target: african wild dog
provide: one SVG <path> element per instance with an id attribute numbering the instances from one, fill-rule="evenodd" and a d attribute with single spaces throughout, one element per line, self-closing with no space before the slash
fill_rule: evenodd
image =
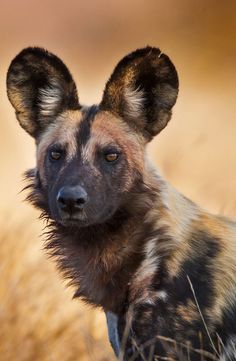
<path id="1" fill-rule="evenodd" d="M 76 87 L 71 75 L 62 61 L 54 55 L 40 48 L 26 48 L 11 63 L 7 77 L 8 95 L 20 124 L 35 139 L 37 148 L 37 167 L 27 173 L 30 192 L 28 200 L 41 210 L 49 222 L 49 234 L 45 247 L 57 261 L 58 267 L 76 288 L 75 297 L 79 297 L 93 305 L 102 307 L 107 315 L 110 336 L 115 352 L 120 354 L 120 359 L 145 360 L 236 360 L 235 348 L 236 332 L 236 224 L 225 218 L 210 215 L 180 194 L 161 178 L 148 162 L 145 152 L 146 144 L 167 125 L 178 94 L 178 78 L 175 68 L 168 57 L 156 48 L 146 47 L 130 54 L 119 62 L 106 85 L 101 103 L 97 106 L 86 107 L 79 104 Z"/>

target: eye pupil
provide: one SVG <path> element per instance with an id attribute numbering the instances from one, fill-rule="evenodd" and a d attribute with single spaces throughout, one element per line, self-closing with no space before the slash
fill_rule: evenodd
<path id="1" fill-rule="evenodd" d="M 118 159 L 118 154 L 116 153 L 108 153 L 110 154 L 106 154 L 105 157 L 106 161 L 111 162 L 113 162 Z"/>
<path id="2" fill-rule="evenodd" d="M 51 151 L 50 154 L 50 158 L 53 160 L 59 160 L 61 157 L 61 153 L 57 151 Z"/>

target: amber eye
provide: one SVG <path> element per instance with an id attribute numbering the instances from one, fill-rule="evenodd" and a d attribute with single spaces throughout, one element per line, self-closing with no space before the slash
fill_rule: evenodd
<path id="1" fill-rule="evenodd" d="M 105 160 L 108 162 L 113 162 L 117 160 L 119 155 L 117 154 L 119 153 L 107 153 L 109 154 L 105 154 Z"/>
<path id="2" fill-rule="evenodd" d="M 61 158 L 62 154 L 61 152 L 57 151 L 51 151 L 50 154 L 50 159 L 53 160 L 59 160 Z"/>

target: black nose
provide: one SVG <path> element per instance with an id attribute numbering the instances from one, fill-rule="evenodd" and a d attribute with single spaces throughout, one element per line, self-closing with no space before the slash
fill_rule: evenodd
<path id="1" fill-rule="evenodd" d="M 84 206 L 87 202 L 88 200 L 88 196 L 85 190 L 80 186 L 65 186 L 60 189 L 57 196 L 57 201 L 60 209 L 66 212 L 71 213 L 82 210 Z"/>

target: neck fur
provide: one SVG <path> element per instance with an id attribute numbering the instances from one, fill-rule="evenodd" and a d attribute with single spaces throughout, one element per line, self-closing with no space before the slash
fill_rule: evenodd
<path id="1" fill-rule="evenodd" d="M 187 231 L 188 224 L 191 220 L 189 214 L 196 215 L 195 206 L 189 201 L 173 189 L 149 166 L 142 180 L 131 190 L 126 204 L 105 224 L 83 228 L 65 227 L 49 219 L 47 228 L 45 248 L 52 257 L 56 259 L 58 267 L 66 279 L 76 288 L 75 297 L 80 297 L 89 303 L 116 312 L 126 300 L 128 291 L 130 288 L 132 297 L 136 298 L 136 292 L 132 292 L 132 280 L 137 285 L 151 274 L 157 266 L 157 260 L 168 258 L 173 251 L 177 247 L 183 233 Z M 30 201 L 39 206 L 39 198 L 34 188 L 29 197 Z M 188 211 L 192 208 L 192 213 Z"/>

